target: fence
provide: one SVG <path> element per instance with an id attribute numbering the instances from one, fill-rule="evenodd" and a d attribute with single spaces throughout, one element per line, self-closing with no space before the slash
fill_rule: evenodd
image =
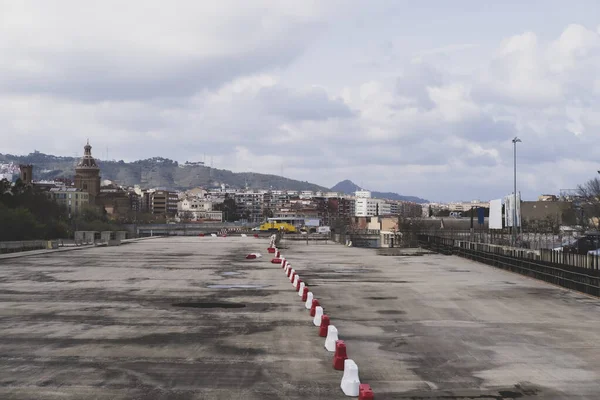
<path id="1" fill-rule="evenodd" d="M 472 232 L 469 230 L 439 229 L 419 230 L 416 234 L 422 234 L 477 243 L 484 243 L 505 246 L 512 246 L 512 234 L 507 231 L 494 231 L 475 229 Z M 515 247 L 537 250 L 546 249 L 553 249 L 561 246 L 567 242 L 571 242 L 575 239 L 572 234 L 564 233 L 555 234 L 553 233 L 525 232 L 517 234 L 517 242 Z M 414 232 L 403 232 L 403 234 L 414 234 Z"/>
<path id="2" fill-rule="evenodd" d="M 436 236 L 420 235 L 419 242 L 422 247 L 444 254 L 453 254 L 537 279 L 596 296 L 600 296 L 600 273 L 597 256 L 583 256 L 564 254 L 551 254 L 557 252 L 535 251 L 488 244 L 459 241 L 453 239 Z M 584 266 L 559 263 L 564 260 L 576 263 L 583 263 L 583 257 L 590 263 Z M 593 262 L 589 257 L 596 258 Z"/>

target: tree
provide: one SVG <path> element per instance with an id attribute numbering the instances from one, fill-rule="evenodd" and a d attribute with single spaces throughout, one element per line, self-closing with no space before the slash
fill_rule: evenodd
<path id="1" fill-rule="evenodd" d="M 228 196 L 227 195 L 223 202 L 213 205 L 213 210 L 223 212 L 224 216 L 224 220 L 227 222 L 233 222 L 239 219 L 239 216 L 237 212 L 237 205 L 234 199 Z"/>
<path id="2" fill-rule="evenodd" d="M 180 211 L 178 215 L 180 219 L 181 222 L 186 223 L 191 222 L 193 219 L 194 221 L 194 213 L 190 211 Z"/>
<path id="3" fill-rule="evenodd" d="M 577 193 L 580 199 L 580 206 L 579 211 L 581 225 L 584 229 L 587 227 L 592 226 L 596 229 L 598 229 L 598 224 L 600 217 L 600 179 L 594 178 L 581 185 L 578 186 Z"/>

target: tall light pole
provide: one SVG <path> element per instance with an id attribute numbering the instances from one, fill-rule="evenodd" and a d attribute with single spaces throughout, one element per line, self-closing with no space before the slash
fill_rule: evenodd
<path id="1" fill-rule="evenodd" d="M 517 143 L 522 142 L 517 136 L 512 140 L 514 147 L 514 190 L 513 197 L 514 195 L 513 214 L 513 223 L 512 230 L 513 242 L 513 246 L 516 246 L 516 239 L 517 217 L 517 152 L 516 154 L 517 147 Z"/>

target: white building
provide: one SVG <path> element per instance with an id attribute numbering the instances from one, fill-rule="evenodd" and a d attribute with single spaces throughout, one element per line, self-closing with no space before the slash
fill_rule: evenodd
<path id="1" fill-rule="evenodd" d="M 197 211 L 208 212 L 212 211 L 212 202 L 203 199 L 195 198 L 186 198 L 178 202 L 178 211 Z"/>
<path id="2" fill-rule="evenodd" d="M 355 197 L 358 198 L 371 198 L 371 192 L 366 190 L 355 191 Z"/>

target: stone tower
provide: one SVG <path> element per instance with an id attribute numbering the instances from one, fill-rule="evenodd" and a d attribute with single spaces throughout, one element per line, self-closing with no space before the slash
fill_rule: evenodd
<path id="1" fill-rule="evenodd" d="M 84 155 L 80 160 L 75 169 L 75 187 L 81 190 L 88 192 L 90 196 L 90 203 L 93 203 L 100 192 L 100 170 L 94 158 L 92 157 L 91 152 L 92 146 L 90 145 L 89 140 L 84 148 Z"/>
<path id="2" fill-rule="evenodd" d="M 33 172 L 33 165 L 29 164 L 21 164 L 23 165 L 19 165 L 20 171 L 20 178 L 23 184 L 32 184 Z"/>

